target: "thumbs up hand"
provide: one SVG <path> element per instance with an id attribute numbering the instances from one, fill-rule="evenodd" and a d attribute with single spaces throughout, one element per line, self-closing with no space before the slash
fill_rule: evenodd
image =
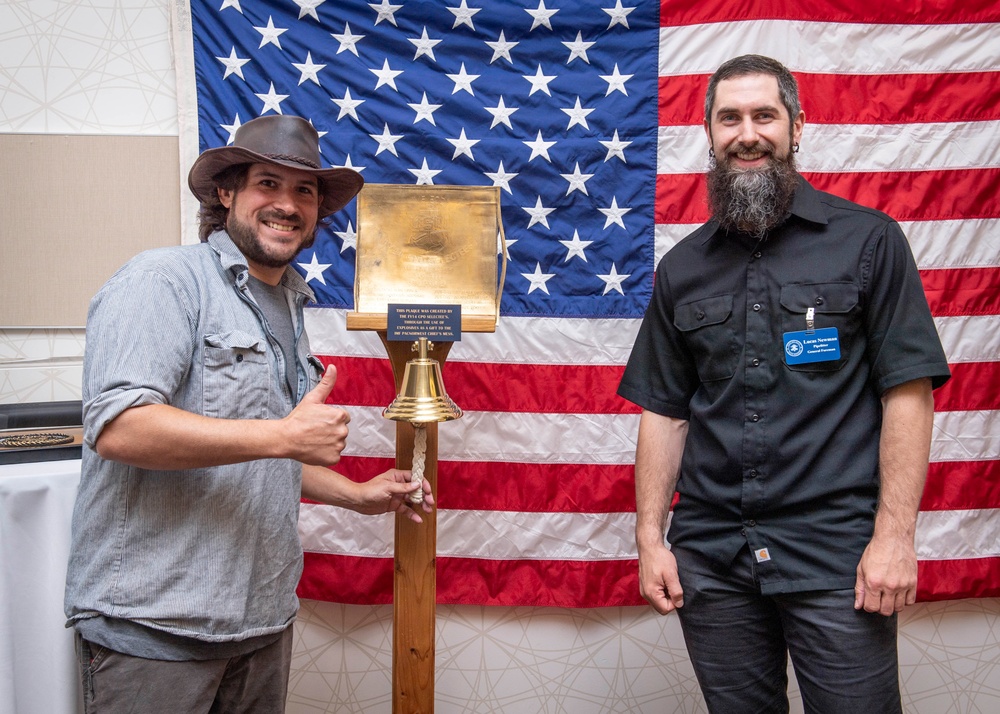
<path id="1" fill-rule="evenodd" d="M 325 466 L 336 464 L 340 459 L 340 455 L 346 444 L 350 415 L 343 409 L 325 403 L 334 388 L 337 378 L 336 367 L 329 365 L 321 380 L 281 422 L 286 430 L 288 456 L 306 464 Z"/>

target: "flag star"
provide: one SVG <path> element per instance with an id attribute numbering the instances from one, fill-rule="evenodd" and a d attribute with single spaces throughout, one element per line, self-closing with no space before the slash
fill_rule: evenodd
<path id="1" fill-rule="evenodd" d="M 593 174 L 584 174 L 580 172 L 579 164 L 577 161 L 573 174 L 559 174 L 570 183 L 565 195 L 568 195 L 575 190 L 579 190 L 585 195 L 589 195 L 585 185 L 588 180 L 592 178 Z"/>
<path id="2" fill-rule="evenodd" d="M 609 85 L 605 96 L 610 95 L 612 91 L 619 91 L 628 97 L 625 87 L 625 83 L 635 75 L 630 74 L 624 75 L 620 73 L 616 62 L 612 75 L 599 75 L 601 79 L 605 80 Z"/>
<path id="3" fill-rule="evenodd" d="M 369 3 L 369 7 L 378 12 L 378 15 L 374 24 L 377 25 L 383 20 L 387 20 L 393 25 L 398 27 L 393 14 L 404 6 L 400 5 L 391 5 L 388 0 L 383 0 L 380 4 Z"/>
<path id="4" fill-rule="evenodd" d="M 533 18 L 533 22 L 529 32 L 534 30 L 538 26 L 543 25 L 550 30 L 553 30 L 550 20 L 551 17 L 558 12 L 558 9 L 548 9 L 545 7 L 544 0 L 540 0 L 537 8 L 533 10 L 525 7 L 525 11 Z"/>
<path id="5" fill-rule="evenodd" d="M 535 75 L 522 75 L 526 80 L 530 82 L 532 86 L 529 92 L 529 96 L 533 95 L 536 91 L 543 91 L 546 95 L 551 96 L 548 86 L 548 84 L 557 77 L 554 75 L 550 76 L 542 74 L 542 69 L 539 63 Z"/>
<path id="6" fill-rule="evenodd" d="M 499 166 L 496 172 L 484 172 L 484 175 L 491 179 L 493 182 L 493 186 L 498 186 L 512 195 L 513 195 L 509 185 L 510 180 L 517 176 L 519 173 L 510 173 L 505 170 L 502 161 L 500 161 Z"/>
<path id="7" fill-rule="evenodd" d="M 562 42 L 571 52 L 566 64 L 570 63 L 575 59 L 579 57 L 589 64 L 589 59 L 587 55 L 587 50 L 595 44 L 595 42 L 587 42 L 582 40 L 582 32 L 578 31 L 576 38 L 573 42 Z"/>
<path id="8" fill-rule="evenodd" d="M 433 116 L 433 112 L 443 106 L 439 104 L 432 104 L 428 103 L 426 92 L 423 92 L 421 103 L 408 103 L 408 106 L 416 112 L 416 116 L 413 122 L 413 125 L 422 120 L 425 120 L 436 126 Z"/>
<path id="9" fill-rule="evenodd" d="M 298 84 L 300 85 L 309 79 L 318 85 L 322 85 L 318 78 L 318 72 L 328 66 L 324 64 L 314 64 L 311 57 L 311 52 L 307 52 L 306 62 L 303 64 L 293 63 L 293 66 L 302 73 Z"/>
<path id="10" fill-rule="evenodd" d="M 598 208 L 599 211 L 607 217 L 604 226 L 606 230 L 613 222 L 624 229 L 625 227 L 622 217 L 633 209 L 621 207 L 617 205 L 616 197 L 613 196 L 612 203 L 609 208 Z"/>
<path id="11" fill-rule="evenodd" d="M 508 243 L 504 238 L 502 231 L 498 231 L 497 236 L 497 256 L 502 254 L 506 257 L 509 257 L 509 252 L 508 254 L 507 247 Z M 515 243 L 516 241 L 510 241 Z"/>
<path id="12" fill-rule="evenodd" d="M 527 293 L 529 294 L 538 288 L 547 294 L 550 294 L 545 283 L 556 274 L 542 273 L 539 263 L 536 262 L 536 267 L 533 273 L 522 273 L 521 276 L 530 281 L 530 285 Z"/>
<path id="13" fill-rule="evenodd" d="M 237 113 L 232 125 L 228 125 L 222 124 L 221 127 L 226 130 L 229 134 L 227 145 L 232 144 L 235 138 L 235 134 L 242 124 L 239 114 Z"/>
<path id="14" fill-rule="evenodd" d="M 499 58 L 502 57 L 512 64 L 514 64 L 509 51 L 516 46 L 519 42 L 510 42 L 505 39 L 504 31 L 501 30 L 498 40 L 494 42 L 486 41 L 484 42 L 495 51 L 489 63 L 491 64 Z"/>
<path id="15" fill-rule="evenodd" d="M 589 127 L 586 118 L 595 109 L 591 108 L 584 109 L 581 105 L 580 99 L 578 95 L 574 108 L 561 108 L 561 110 L 569 116 L 570 120 L 567 126 L 567 130 L 578 124 L 589 130 Z"/>
<path id="16" fill-rule="evenodd" d="M 478 144 L 480 140 L 473 140 L 467 138 L 464 127 L 463 126 L 459 138 L 455 139 L 445 139 L 455 147 L 455 151 L 452 158 L 453 161 L 461 155 L 467 155 L 471 160 L 475 161 L 474 157 L 471 150 L 473 145 Z"/>
<path id="17" fill-rule="evenodd" d="M 241 79 L 245 80 L 242 70 L 243 65 L 251 61 L 250 58 L 244 59 L 240 59 L 236 54 L 234 45 L 229 57 L 216 57 L 217 60 L 223 63 L 226 67 L 223 80 L 227 79 L 230 75 L 235 74 Z"/>
<path id="18" fill-rule="evenodd" d="M 335 231 L 334 234 L 342 240 L 342 244 L 340 252 L 343 253 L 346 249 L 351 248 L 356 250 L 357 242 L 357 233 L 353 227 L 352 223 L 349 219 L 346 231 Z"/>
<path id="19" fill-rule="evenodd" d="M 357 166 L 353 165 L 351 159 L 350 154 L 347 154 L 344 164 L 340 165 L 334 165 L 334 168 L 346 168 L 351 169 L 359 173 L 362 173 L 366 167 L 362 166 Z"/>
<path id="20" fill-rule="evenodd" d="M 352 33 L 350 28 L 349 23 L 345 23 L 345 28 L 344 33 L 340 34 L 331 33 L 331 36 L 339 42 L 338 54 L 346 50 L 351 52 L 359 57 L 356 45 L 366 35 L 356 35 Z"/>
<path id="21" fill-rule="evenodd" d="M 240 0 L 223 0 L 223 4 L 220 8 L 220 12 L 228 7 L 232 7 L 238 11 L 242 14 L 242 9 L 240 5 Z"/>
<path id="22" fill-rule="evenodd" d="M 360 121 L 357 113 L 355 109 L 367 100 L 355 99 L 352 96 L 349 88 L 347 88 L 344 96 L 341 100 L 331 96 L 331 99 L 340 109 L 337 118 L 337 122 L 346 115 L 350 115 L 356 121 Z"/>
<path id="23" fill-rule="evenodd" d="M 400 135 L 392 135 L 389 131 L 387 123 L 384 126 L 384 130 L 381 135 L 369 134 L 370 137 L 378 142 L 379 146 L 375 154 L 376 157 L 383 151 L 388 150 L 394 155 L 398 157 L 394 144 L 404 136 Z"/>
<path id="24" fill-rule="evenodd" d="M 300 9 L 298 19 L 301 20 L 305 15 L 309 15 L 319 23 L 319 17 L 316 9 L 326 0 L 292 0 Z"/>
<path id="25" fill-rule="evenodd" d="M 518 241 L 518 239 L 507 239 L 505 236 L 503 239 L 503 249 L 505 257 L 509 260 L 510 258 L 510 247 Z M 499 256 L 499 250 L 498 253 Z"/>
<path id="26" fill-rule="evenodd" d="M 521 207 L 524 211 L 528 213 L 531 218 L 527 228 L 530 228 L 537 223 L 542 223 L 546 228 L 550 228 L 546 217 L 556 209 L 554 208 L 547 208 L 542 205 L 540 196 L 538 196 L 534 207 Z"/>
<path id="27" fill-rule="evenodd" d="M 418 169 L 407 169 L 417 178 L 416 185 L 433 185 L 433 179 L 437 174 L 441 173 L 441 170 L 433 170 L 428 168 L 426 157 L 423 159 L 422 166 Z"/>
<path id="28" fill-rule="evenodd" d="M 436 61 L 433 48 L 443 40 L 437 39 L 433 40 L 428 37 L 425 25 L 421 37 L 416 39 L 408 38 L 408 41 L 415 45 L 417 49 L 413 59 L 415 60 L 422 55 L 428 55 L 432 61 Z"/>
<path id="29" fill-rule="evenodd" d="M 268 92 L 263 94 L 259 93 L 255 95 L 265 103 L 260 113 L 262 115 L 266 113 L 269 109 L 274 111 L 278 114 L 282 114 L 280 103 L 286 99 L 290 95 L 282 95 L 275 92 L 274 85 L 272 81 Z"/>
<path id="30" fill-rule="evenodd" d="M 396 77 L 404 72 L 401 70 L 392 70 L 389 65 L 386 58 L 381 69 L 368 69 L 379 78 L 375 88 L 376 90 L 383 85 L 390 85 L 394 90 L 398 91 L 395 82 Z"/>
<path id="31" fill-rule="evenodd" d="M 533 160 L 535 157 L 540 156 L 551 163 L 551 159 L 548 153 L 548 149 L 556 144 L 556 141 L 544 141 L 541 132 L 539 129 L 535 141 L 523 141 L 523 143 L 532 149 L 529 161 Z"/>
<path id="32" fill-rule="evenodd" d="M 618 274 L 615 264 L 613 263 L 609 274 L 598 274 L 597 277 L 604 281 L 606 284 L 602 295 L 606 295 L 610 290 L 615 290 L 624 296 L 624 292 L 621 285 L 624 280 L 630 277 L 630 274 Z"/>
<path id="33" fill-rule="evenodd" d="M 601 8 L 612 18 L 607 29 L 610 29 L 617 24 L 623 25 L 626 29 L 630 29 L 627 19 L 627 16 L 637 8 L 633 7 L 626 8 L 622 6 L 621 0 L 616 0 L 616 6 L 613 8 Z"/>
<path id="34" fill-rule="evenodd" d="M 306 271 L 304 278 L 307 283 L 314 279 L 326 286 L 326 282 L 323 273 L 332 264 L 325 264 L 319 263 L 315 251 L 309 263 L 298 263 L 299 267 Z"/>
<path id="35" fill-rule="evenodd" d="M 447 74 L 446 76 L 453 81 L 455 85 L 452 94 L 454 94 L 461 90 L 467 91 L 470 95 L 475 96 L 471 86 L 473 82 L 481 76 L 479 75 L 472 75 L 467 73 L 463 62 L 461 65 L 459 74 Z"/>
<path id="36" fill-rule="evenodd" d="M 627 163 L 624 154 L 624 149 L 630 145 L 633 141 L 620 141 L 618 131 L 616 128 L 612 141 L 598 141 L 608 149 L 605 162 L 614 157 L 618 157 L 625 163 Z"/>
<path id="37" fill-rule="evenodd" d="M 267 27 L 253 27 L 263 36 L 258 49 L 262 48 L 267 44 L 274 44 L 279 50 L 282 49 L 279 40 L 280 35 L 287 31 L 287 28 L 276 28 L 273 23 L 272 17 L 269 16 Z"/>
<path id="38" fill-rule="evenodd" d="M 463 24 L 467 26 L 475 32 L 475 28 L 471 17 L 480 12 L 481 8 L 468 8 L 466 0 L 461 0 L 461 6 L 456 8 L 450 7 L 446 8 L 455 15 L 455 20 L 452 30 Z"/>
<path id="39" fill-rule="evenodd" d="M 518 107 L 506 107 L 501 95 L 497 107 L 484 107 L 485 110 L 491 114 L 494 118 L 489 129 L 493 129 L 497 124 L 502 123 L 512 130 L 513 128 L 509 118 L 514 112 L 518 111 Z"/>
<path id="40" fill-rule="evenodd" d="M 567 248 L 567 255 L 564 262 L 569 261 L 572 257 L 577 256 L 581 257 L 585 263 L 587 260 L 584 250 L 594 241 L 582 241 L 579 236 L 577 230 L 574 230 L 573 239 L 570 241 L 561 240 L 559 241 L 563 246 Z"/>

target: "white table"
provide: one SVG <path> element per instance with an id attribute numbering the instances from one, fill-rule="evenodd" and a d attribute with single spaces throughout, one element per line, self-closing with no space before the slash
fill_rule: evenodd
<path id="1" fill-rule="evenodd" d="M 0 466 L 0 711 L 9 714 L 69 714 L 82 711 L 72 630 L 64 628 L 63 602 L 66 568 L 68 560 L 71 516 L 80 477 L 81 461 L 77 459 Z"/>

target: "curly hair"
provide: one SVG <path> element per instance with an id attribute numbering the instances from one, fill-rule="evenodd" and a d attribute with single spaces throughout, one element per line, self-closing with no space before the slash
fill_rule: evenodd
<path id="1" fill-rule="evenodd" d="M 218 196 L 218 189 L 237 192 L 246 187 L 251 163 L 232 165 L 213 177 L 216 189 L 212 193 L 210 199 L 201 203 L 198 215 L 199 225 L 199 237 L 202 242 L 206 242 L 208 238 L 213 232 L 225 229 L 228 217 L 229 209 L 224 206 Z"/>

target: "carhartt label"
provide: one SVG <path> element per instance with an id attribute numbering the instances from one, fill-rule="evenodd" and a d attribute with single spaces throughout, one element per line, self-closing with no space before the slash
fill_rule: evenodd
<path id="1" fill-rule="evenodd" d="M 758 563 L 769 561 L 771 558 L 769 552 L 767 548 L 762 548 L 755 551 L 755 556 Z"/>

